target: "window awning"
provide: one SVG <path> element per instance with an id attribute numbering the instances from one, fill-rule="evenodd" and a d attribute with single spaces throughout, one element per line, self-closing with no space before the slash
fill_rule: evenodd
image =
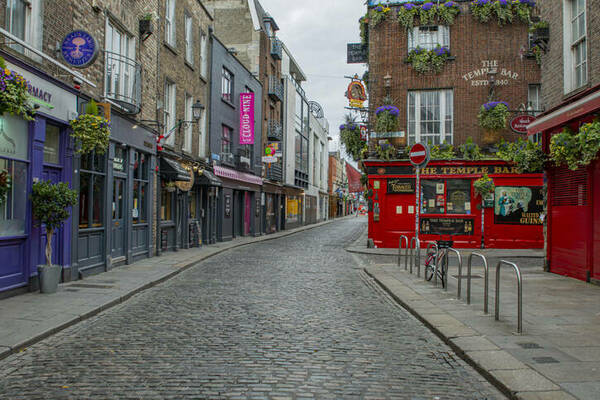
<path id="1" fill-rule="evenodd" d="M 174 181 L 179 181 L 190 182 L 191 178 L 190 172 L 181 166 L 177 161 L 168 158 L 162 157 L 160 159 L 160 175 Z"/>
<path id="2" fill-rule="evenodd" d="M 584 116 L 600 109 L 600 86 L 597 90 L 578 100 L 571 103 L 568 103 L 545 115 L 541 116 L 535 121 L 528 126 L 528 135 L 532 135 L 559 126 L 563 125 L 573 120 Z"/>
<path id="3" fill-rule="evenodd" d="M 222 181 L 218 178 L 211 172 L 207 170 L 205 170 L 200 173 L 199 174 L 198 184 L 206 186 L 222 186 Z"/>

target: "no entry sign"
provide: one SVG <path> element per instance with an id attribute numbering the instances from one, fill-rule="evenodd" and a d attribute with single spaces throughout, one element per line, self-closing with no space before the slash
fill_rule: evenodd
<path id="1" fill-rule="evenodd" d="M 409 153 L 409 157 L 410 161 L 413 165 L 418 167 L 423 166 L 429 161 L 429 150 L 427 146 L 421 143 L 416 143 L 418 144 L 413 145 Z"/>

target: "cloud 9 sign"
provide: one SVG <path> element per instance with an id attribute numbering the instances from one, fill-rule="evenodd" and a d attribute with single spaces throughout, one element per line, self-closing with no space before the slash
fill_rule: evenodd
<path id="1" fill-rule="evenodd" d="M 250 145 L 254 144 L 254 93 L 240 93 L 240 145 Z"/>

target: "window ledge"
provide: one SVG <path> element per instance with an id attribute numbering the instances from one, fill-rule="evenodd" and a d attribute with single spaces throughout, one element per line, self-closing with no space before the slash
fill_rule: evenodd
<path id="1" fill-rule="evenodd" d="M 206 84 L 207 82 L 208 84 L 208 80 L 203 74 L 199 74 L 199 77 L 202 82 Z"/>
<path id="2" fill-rule="evenodd" d="M 225 99 L 226 98 L 221 97 L 222 102 L 226 103 L 226 104 L 235 109 L 236 108 L 234 104 L 230 101 Z"/>
<path id="3" fill-rule="evenodd" d="M 193 71 L 195 71 L 195 68 L 192 63 L 191 63 L 187 60 L 184 61 L 184 62 L 187 67 Z"/>
<path id="4" fill-rule="evenodd" d="M 451 56 L 447 57 L 446 61 L 454 61 L 456 60 L 456 56 Z M 405 59 L 403 60 L 405 64 L 410 64 L 410 60 L 409 62 L 408 57 L 405 57 L 407 58 L 403 58 Z"/>
<path id="5" fill-rule="evenodd" d="M 163 43 L 165 47 L 171 51 L 174 55 L 179 55 L 179 53 L 175 46 L 172 45 L 165 41 Z"/>
<path id="6" fill-rule="evenodd" d="M 591 87 L 591 83 L 589 81 L 588 83 L 575 89 L 571 90 L 571 91 L 564 94 L 562 98 L 563 101 L 567 100 L 572 97 L 590 88 Z"/>

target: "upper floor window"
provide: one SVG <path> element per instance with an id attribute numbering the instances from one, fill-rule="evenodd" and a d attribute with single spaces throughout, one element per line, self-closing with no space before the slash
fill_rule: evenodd
<path id="1" fill-rule="evenodd" d="M 222 133 L 221 152 L 224 153 L 231 153 L 232 151 L 232 142 L 233 130 L 229 127 L 223 124 L 222 129 Z"/>
<path id="2" fill-rule="evenodd" d="M 176 46 L 176 35 L 175 12 L 175 4 L 176 0 L 166 0 L 165 21 L 165 39 L 168 44 L 172 46 Z"/>
<path id="3" fill-rule="evenodd" d="M 173 82 L 166 81 L 164 91 L 164 107 L 163 105 L 164 113 L 164 135 L 166 139 L 166 144 L 171 145 L 175 144 L 175 135 L 173 131 L 175 126 L 176 100 L 176 86 Z"/>
<path id="4" fill-rule="evenodd" d="M 189 123 L 185 125 L 183 145 L 182 147 L 184 151 L 191 152 L 192 150 L 192 142 L 193 124 Z M 191 96 L 186 94 L 185 103 L 185 121 L 193 121 L 193 112 L 192 107 L 194 103 L 194 98 Z"/>
<path id="5" fill-rule="evenodd" d="M 193 65 L 194 61 L 194 54 L 193 31 L 193 20 L 190 15 L 186 14 L 185 17 L 185 40 L 186 60 L 189 64 Z"/>
<path id="6" fill-rule="evenodd" d="M 42 43 L 42 0 L 7 0 L 5 12 L 5 26 L 6 30 L 23 41 L 33 45 L 36 49 L 41 49 Z M 16 44 L 12 44 L 10 47 L 24 54 L 25 50 L 23 46 Z M 26 53 L 28 56 L 38 58 L 32 53 Z"/>
<path id="7" fill-rule="evenodd" d="M 444 141 L 452 144 L 453 138 L 453 90 L 439 90 L 437 91 L 408 91 L 408 134 L 409 144 L 413 144 L 417 142 L 429 143 L 433 145 L 440 144 Z"/>
<path id="8" fill-rule="evenodd" d="M 228 102 L 232 102 L 233 96 L 233 76 L 230 71 L 223 67 L 222 74 L 222 98 Z"/>
<path id="9" fill-rule="evenodd" d="M 565 6 L 565 17 L 568 21 L 565 21 L 565 41 L 567 42 L 565 48 L 570 50 L 566 56 L 571 59 L 564 61 L 565 69 L 565 93 L 586 85 L 588 80 L 586 21 L 586 0 L 569 0 Z"/>
<path id="10" fill-rule="evenodd" d="M 532 115 L 537 115 L 541 109 L 542 105 L 541 96 L 541 84 L 528 84 L 528 97 L 527 110 L 534 110 Z M 534 142 L 541 142 L 541 138 L 542 134 L 541 133 L 537 133 L 529 136 L 529 139 Z"/>
<path id="11" fill-rule="evenodd" d="M 207 72 L 208 66 L 208 44 L 207 35 L 203 32 L 201 32 L 200 37 L 200 72 L 203 77 L 207 77 L 208 71 Z"/>
<path id="12" fill-rule="evenodd" d="M 418 47 L 428 50 L 432 50 L 439 46 L 450 48 L 450 36 L 449 27 L 441 25 L 439 26 L 421 26 L 415 27 L 411 30 L 408 31 L 408 52 Z"/>
<path id="13" fill-rule="evenodd" d="M 105 88 L 107 97 L 121 101 L 131 101 L 134 96 L 135 71 L 136 63 L 135 64 L 136 46 L 135 39 L 118 29 L 108 20 L 106 31 L 106 50 L 105 55 L 106 59 L 105 68 L 106 85 Z"/>

